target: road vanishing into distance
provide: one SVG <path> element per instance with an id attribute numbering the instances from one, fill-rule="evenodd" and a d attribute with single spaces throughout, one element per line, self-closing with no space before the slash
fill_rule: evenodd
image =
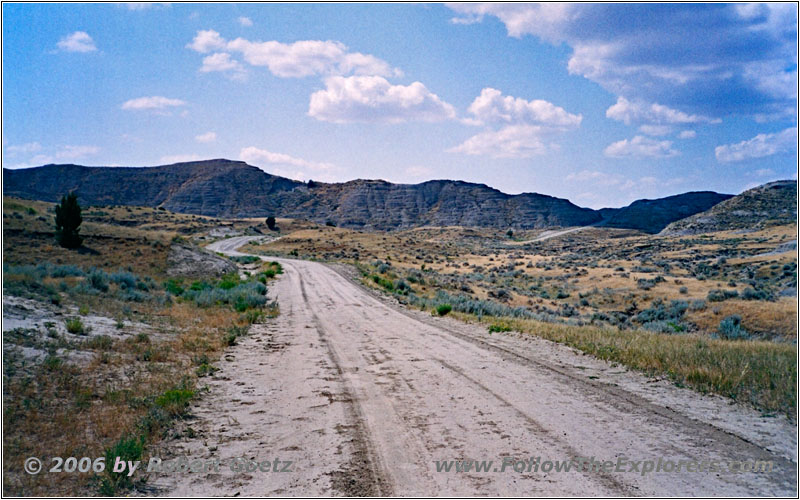
<path id="1" fill-rule="evenodd" d="M 153 485 L 165 495 L 263 495 L 530 496 L 796 496 L 796 428 L 783 417 L 771 418 L 717 396 L 705 396 L 579 353 L 567 347 L 515 332 L 489 335 L 485 327 L 406 308 L 359 285 L 347 268 L 314 262 L 269 257 L 282 263 L 284 274 L 269 286 L 269 294 L 279 302 L 280 316 L 255 326 L 219 361 L 220 370 L 208 382 L 208 391 L 192 407 L 191 432 L 169 443 L 173 455 L 205 460 L 241 458 L 274 466 L 249 472 L 217 471 L 160 477 Z M 449 472 L 436 470 L 455 460 L 493 461 L 486 471 L 457 472 L 454 461 Z M 209 249 L 233 255 L 253 237 L 238 237 L 213 243 Z M 580 457 L 596 461 L 566 471 L 556 471 L 554 464 Z M 769 462 L 772 471 L 739 473 L 743 462 Z M 660 461 L 662 471 L 646 470 Z M 275 471 L 275 459 L 286 472 Z"/>

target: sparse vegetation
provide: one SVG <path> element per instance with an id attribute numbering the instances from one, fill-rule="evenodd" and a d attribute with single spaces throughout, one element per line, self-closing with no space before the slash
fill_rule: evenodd
<path id="1" fill-rule="evenodd" d="M 78 253 L 61 247 L 47 237 L 49 221 L 40 214 L 53 213 L 53 204 L 24 201 L 17 206 L 4 200 L 4 214 L 17 213 L 21 218 L 5 217 L 3 280 L 4 296 L 34 302 L 53 314 L 53 321 L 45 321 L 41 329 L 24 328 L 4 333 L 4 444 L 5 480 L 4 493 L 19 495 L 81 494 L 124 495 L 133 484 L 123 476 L 105 473 L 99 476 L 76 474 L 50 475 L 46 482 L 23 473 L 22 464 L 26 456 L 102 456 L 106 453 L 144 460 L 151 446 L 170 435 L 173 419 L 185 411 L 200 379 L 214 373 L 221 354 L 229 344 L 229 334 L 234 328 L 239 339 L 250 324 L 275 315 L 278 309 L 267 303 L 265 292 L 271 276 L 281 272 L 280 265 L 266 265 L 251 277 L 225 276 L 196 282 L 166 276 L 166 257 L 173 234 L 163 228 L 178 231 L 208 219 L 137 207 L 110 207 L 86 212 L 81 234 L 84 246 Z M 215 228 L 221 223 L 210 219 L 206 224 Z M 32 307 L 30 302 L 22 302 L 19 307 Z M 212 294 L 205 303 L 201 297 Z"/>

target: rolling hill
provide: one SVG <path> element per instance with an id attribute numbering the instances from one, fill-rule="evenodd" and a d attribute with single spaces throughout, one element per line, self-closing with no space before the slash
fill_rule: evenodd
<path id="1" fill-rule="evenodd" d="M 624 208 L 595 210 L 579 207 L 567 200 L 536 193 L 507 194 L 482 184 L 448 180 L 434 180 L 416 184 L 395 184 L 380 180 L 357 180 L 341 183 L 301 182 L 269 174 L 258 168 L 239 161 L 217 159 L 152 167 L 89 167 L 77 165 L 53 165 L 17 170 L 3 169 L 4 195 L 57 202 L 66 192 L 76 191 L 84 205 L 131 205 L 161 207 L 177 212 L 222 217 L 265 217 L 269 215 L 332 223 L 343 227 L 388 230 L 430 225 L 528 229 L 593 225 L 637 229 L 654 234 L 670 223 L 705 210 L 731 196 L 708 192 L 687 193 L 657 200 L 639 200 Z"/>

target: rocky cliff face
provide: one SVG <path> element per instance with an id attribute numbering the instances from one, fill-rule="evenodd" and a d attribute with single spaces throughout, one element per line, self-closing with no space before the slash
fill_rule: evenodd
<path id="1" fill-rule="evenodd" d="M 778 225 L 797 224 L 797 181 L 786 180 L 768 183 L 746 191 L 714 206 L 710 209 L 668 225 L 660 234 L 667 236 L 688 235 L 729 230 L 756 230 Z"/>
<path id="2" fill-rule="evenodd" d="M 578 207 L 566 200 L 537 194 L 508 195 L 484 185 L 455 181 L 431 181 L 414 185 L 394 184 L 383 181 L 358 180 L 345 183 L 318 185 L 308 191 L 306 200 L 283 212 L 283 216 L 319 220 L 329 220 L 345 227 L 384 229 L 399 229 L 425 225 L 442 226 L 465 226 L 505 228 L 536 228 L 572 225 L 588 225 L 600 220 L 599 214 L 592 210 Z"/>
<path id="3" fill-rule="evenodd" d="M 645 199 L 635 201 L 629 206 L 617 209 L 600 209 L 604 219 L 600 225 L 607 227 L 636 229 L 649 233 L 657 233 L 663 229 L 672 222 L 706 210 L 727 199 L 733 195 L 721 194 L 708 191 L 693 192 L 652 200 Z"/>
<path id="4" fill-rule="evenodd" d="M 226 217 L 260 215 L 274 212 L 278 207 L 279 194 L 303 186 L 303 183 L 268 174 L 244 163 L 225 160 L 211 160 L 147 168 L 111 167 L 87 167 L 75 165 L 49 165 L 31 169 L 3 171 L 4 194 L 47 201 L 59 201 L 62 195 L 73 190 L 79 193 L 81 203 L 88 205 L 112 205 L 163 206 L 171 211 Z"/>
<path id="5" fill-rule="evenodd" d="M 642 200 L 622 209 L 606 209 L 599 211 L 578 207 L 567 200 L 534 193 L 510 195 L 484 185 L 459 181 L 437 180 L 412 185 L 391 183 L 378 180 L 358 180 L 342 183 L 320 183 L 308 184 L 272 175 L 245 163 L 219 159 L 145 168 L 89 167 L 74 165 L 53 165 L 21 170 L 3 170 L 4 195 L 57 202 L 63 194 L 75 190 L 83 205 L 123 205 L 162 206 L 172 211 L 222 217 L 259 217 L 274 216 L 306 219 L 322 223 L 329 221 L 342 227 L 389 230 L 427 225 L 438 226 L 461 226 L 526 229 L 578 226 L 597 224 L 656 232 L 670 222 L 706 209 L 728 196 L 714 193 L 689 193 L 659 200 Z"/>

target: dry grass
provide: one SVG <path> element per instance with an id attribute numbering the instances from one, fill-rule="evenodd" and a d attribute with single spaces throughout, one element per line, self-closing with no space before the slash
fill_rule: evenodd
<path id="1" fill-rule="evenodd" d="M 795 321 L 797 316 L 797 302 L 789 297 L 774 302 L 762 301 L 729 300 L 721 303 L 711 304 L 703 311 L 692 312 L 688 314 L 689 319 L 705 331 L 715 331 L 723 318 L 735 314 L 741 316 L 743 329 L 756 334 L 796 341 L 797 335 L 797 330 Z"/>
<path id="2" fill-rule="evenodd" d="M 797 375 L 797 346 L 763 341 L 732 341 L 712 339 L 703 336 L 659 334 L 635 330 L 622 330 L 587 326 L 578 327 L 545 323 L 529 320 L 507 319 L 500 321 L 493 319 L 484 322 L 504 326 L 573 347 L 601 359 L 617 362 L 652 375 L 666 375 L 675 382 L 702 392 L 711 392 L 750 404 L 769 413 L 781 413 L 796 419 L 797 399 L 796 385 Z M 458 315 L 474 322 L 477 318 Z"/>

